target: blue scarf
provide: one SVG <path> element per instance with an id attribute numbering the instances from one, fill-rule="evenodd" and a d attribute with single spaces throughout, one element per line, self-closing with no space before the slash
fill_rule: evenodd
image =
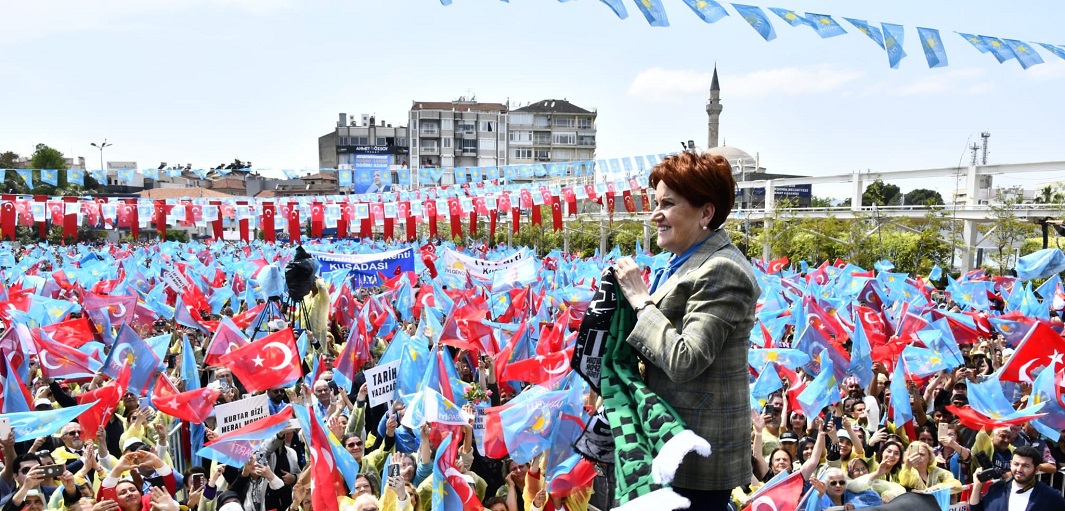
<path id="1" fill-rule="evenodd" d="M 673 275 L 713 234 L 707 237 L 701 241 L 688 248 L 685 252 L 678 256 L 676 255 L 670 259 L 666 267 L 661 268 L 655 271 L 655 273 L 649 293 L 654 293 L 660 285 L 667 281 L 669 277 Z"/>

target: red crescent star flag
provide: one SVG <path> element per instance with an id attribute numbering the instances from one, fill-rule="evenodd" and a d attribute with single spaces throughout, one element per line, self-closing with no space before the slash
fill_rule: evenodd
<path id="1" fill-rule="evenodd" d="M 312 464 L 311 491 L 312 508 L 323 511 L 338 511 L 337 491 L 335 487 L 338 482 L 336 463 L 330 445 L 327 434 L 315 418 L 313 408 L 308 406 L 308 416 L 312 418 L 309 422 L 310 428 L 305 433 L 309 443 Z"/>
<path id="2" fill-rule="evenodd" d="M 1053 363 L 1061 364 L 1065 362 L 1065 340 L 1055 331 L 1044 323 L 1040 322 L 1034 325 L 1013 354 L 1001 370 L 1000 381 L 1031 383 L 1035 380 L 1031 373 L 1038 368 L 1049 366 Z"/>
<path id="3" fill-rule="evenodd" d="M 213 412 L 214 405 L 220 394 L 220 390 L 210 387 L 205 387 L 180 393 L 165 374 L 159 374 L 152 396 L 152 403 L 159 411 L 188 422 L 197 424 L 202 423 Z"/>
<path id="4" fill-rule="evenodd" d="M 257 392 L 283 386 L 297 380 L 302 374 L 297 346 L 291 328 L 285 328 L 234 350 L 220 357 L 219 362 L 230 368 L 233 373 L 244 385 L 248 392 Z"/>
<path id="5" fill-rule="evenodd" d="M 77 419 L 82 426 L 82 438 L 86 440 L 94 440 L 101 425 L 105 424 L 109 421 L 122 397 L 126 392 L 130 378 L 133 364 L 127 363 L 123 367 L 117 378 L 104 386 L 79 395 L 77 399 L 79 404 L 96 403 Z"/>

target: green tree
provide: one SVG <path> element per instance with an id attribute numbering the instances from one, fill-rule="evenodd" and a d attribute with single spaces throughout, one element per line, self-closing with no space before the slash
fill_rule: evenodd
<path id="1" fill-rule="evenodd" d="M 900 203 L 902 198 L 899 186 L 892 184 L 887 184 L 882 180 L 877 178 L 874 182 L 867 186 L 862 198 L 862 206 L 871 206 L 875 204 L 879 206 L 896 205 Z"/>
<path id="2" fill-rule="evenodd" d="M 0 153 L 0 169 L 11 169 L 18 168 L 19 164 L 19 158 L 20 158 L 18 154 L 10 151 L 5 151 L 7 152 Z"/>
<path id="3" fill-rule="evenodd" d="M 1052 186 L 1047 186 L 1040 189 L 1038 195 L 1034 198 L 1034 202 L 1038 204 L 1049 204 L 1060 205 L 1065 203 L 1065 195 L 1060 188 L 1055 190 Z"/>
<path id="4" fill-rule="evenodd" d="M 63 153 L 44 144 L 37 144 L 35 151 L 31 157 L 30 168 L 37 169 L 47 169 L 66 170 L 67 166 Z"/>
<path id="5" fill-rule="evenodd" d="M 1034 226 L 1018 218 L 1015 211 L 1020 199 L 1015 196 L 1011 196 L 990 205 L 991 215 L 994 219 L 993 230 L 990 234 L 990 238 L 996 250 L 990 259 L 998 266 L 999 275 L 1005 275 L 1011 265 L 1016 246 L 1034 233 Z M 1006 196 L 1000 188 L 996 193 L 1000 198 Z"/>
<path id="6" fill-rule="evenodd" d="M 833 207 L 832 203 L 832 199 L 829 197 L 817 197 L 815 196 L 811 198 L 811 207 L 816 208 L 826 208 Z"/>
<path id="7" fill-rule="evenodd" d="M 930 205 L 943 205 L 944 203 L 942 196 L 938 191 L 920 188 L 912 190 L 904 195 L 904 204 L 909 205 L 921 206 Z"/>

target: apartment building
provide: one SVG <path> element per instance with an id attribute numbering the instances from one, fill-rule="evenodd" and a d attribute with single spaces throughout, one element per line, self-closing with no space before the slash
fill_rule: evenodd
<path id="1" fill-rule="evenodd" d="M 445 169 L 439 184 L 454 184 L 453 167 L 491 167 L 504 165 L 507 161 L 507 125 L 508 107 L 501 103 L 483 103 L 461 97 L 455 101 L 443 102 L 414 101 L 410 113 L 410 163 L 412 179 L 418 180 L 419 169 L 427 167 Z"/>
<path id="2" fill-rule="evenodd" d="M 596 113 L 577 106 L 565 100 L 547 99 L 511 110 L 509 115 L 508 164 L 513 165 L 553 163 L 594 159 L 596 146 Z"/>

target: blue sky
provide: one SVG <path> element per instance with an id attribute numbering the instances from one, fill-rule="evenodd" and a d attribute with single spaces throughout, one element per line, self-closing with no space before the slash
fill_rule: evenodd
<path id="1" fill-rule="evenodd" d="M 405 124 L 412 99 L 444 101 L 473 93 L 482 101 L 523 103 L 558 97 L 598 112 L 598 158 L 674 151 L 681 139 L 706 145 L 706 102 L 711 70 L 718 63 L 723 99 L 722 138 L 760 158 L 771 172 L 815 175 L 952 166 L 969 159 L 965 148 L 985 130 L 991 131 L 991 163 L 1064 161 L 1065 61 L 1040 50 L 1046 63 L 1023 71 L 1015 60 L 1002 64 L 970 47 L 954 30 L 1061 45 L 1065 5 L 1052 1 L 994 2 L 983 0 L 866 2 L 785 0 L 751 4 L 833 15 L 849 33 L 823 41 L 809 27 L 790 27 L 770 13 L 778 38 L 767 43 L 729 7 L 730 16 L 710 25 L 699 20 L 681 0 L 664 0 L 671 27 L 651 28 L 629 0 L 629 18 L 621 21 L 599 0 L 552 1 L 548 0 L 457 0 L 447 8 L 435 0 L 176 0 L 0 1 L 6 28 L 0 32 L 0 113 L 0 149 L 28 155 L 38 141 L 96 163 L 100 154 L 88 143 L 108 138 L 107 160 L 137 161 L 141 167 L 155 167 L 162 161 L 208 167 L 240 157 L 277 176 L 282 168 L 316 168 L 317 137 L 333 129 L 339 112 L 376 114 L 378 119 Z M 906 27 L 906 57 L 898 70 L 889 69 L 885 53 L 840 17 L 899 23 Z M 940 28 L 951 65 L 929 70 L 917 39 L 916 26 Z M 1032 186 L 1053 176 L 1027 175 L 997 181 Z M 844 196 L 838 189 L 815 188 L 815 195 Z M 904 189 L 940 183 L 899 182 Z"/>

